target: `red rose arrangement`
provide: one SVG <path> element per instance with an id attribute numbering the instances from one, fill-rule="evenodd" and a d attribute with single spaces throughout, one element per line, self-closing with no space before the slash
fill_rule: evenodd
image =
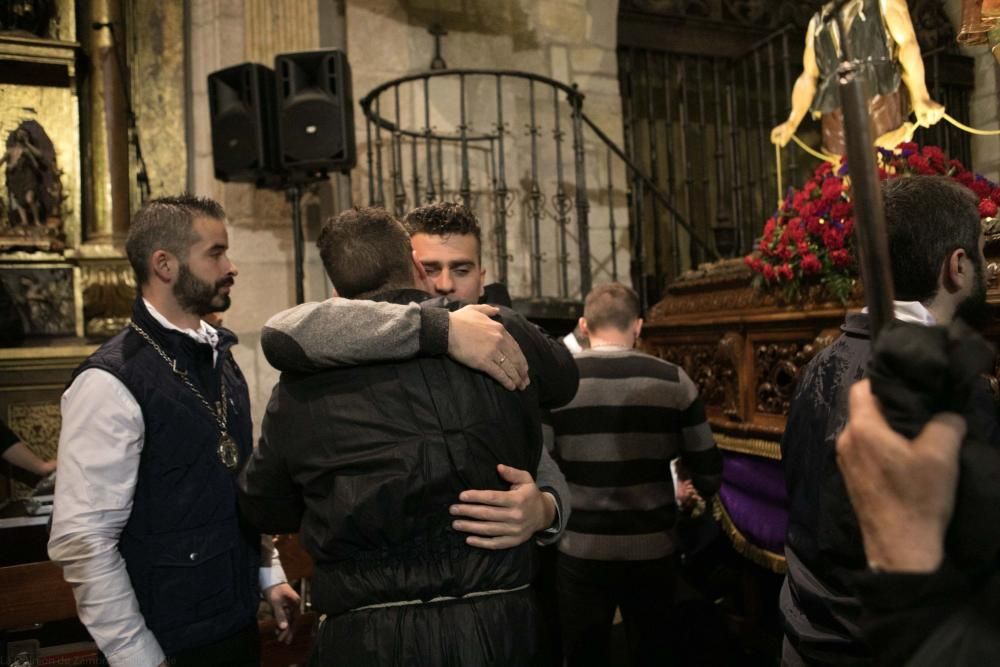
<path id="1" fill-rule="evenodd" d="M 754 287 L 776 289 L 782 293 L 786 301 L 798 300 L 806 286 L 818 285 L 831 297 L 846 303 L 853 289 L 857 274 L 853 238 L 854 216 L 846 179 L 847 170 L 843 159 L 835 172 L 832 163 L 822 162 L 803 187 L 797 190 L 791 188 L 775 213 L 767 222 L 755 251 L 743 259 L 754 274 Z M 949 160 L 940 148 L 933 146 L 918 147 L 915 142 L 902 143 L 893 151 L 878 149 L 879 176 L 881 180 L 918 175 L 946 175 L 968 187 L 980 199 L 979 214 L 983 219 L 996 217 L 1000 206 L 1000 187 L 983 177 L 969 171 L 958 160 Z"/>

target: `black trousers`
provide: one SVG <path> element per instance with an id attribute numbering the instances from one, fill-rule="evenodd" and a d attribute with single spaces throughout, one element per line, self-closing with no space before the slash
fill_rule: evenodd
<path id="1" fill-rule="evenodd" d="M 647 561 L 601 561 L 576 558 L 559 553 L 557 582 L 564 656 L 569 667 L 605 667 L 612 663 L 610 653 L 611 630 L 616 607 L 621 610 L 627 637 L 631 665 L 660 667 L 671 664 L 672 624 L 671 614 L 674 600 L 675 572 L 672 558 Z"/>

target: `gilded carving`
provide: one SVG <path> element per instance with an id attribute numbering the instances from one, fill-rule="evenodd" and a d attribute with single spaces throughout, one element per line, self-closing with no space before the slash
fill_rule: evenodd
<path id="1" fill-rule="evenodd" d="M 63 265 L 34 265 L 10 265 L 0 266 L 0 285 L 12 303 L 22 326 L 23 333 L 28 336 L 74 336 L 76 332 L 76 321 L 73 272 L 71 267 Z"/>
<path id="2" fill-rule="evenodd" d="M 708 406 L 721 408 L 727 416 L 738 417 L 738 382 L 735 363 L 730 351 L 732 340 L 728 338 L 717 344 L 676 344 L 657 345 L 654 352 L 656 356 L 681 366 L 698 387 L 702 401 Z"/>
<path id="3" fill-rule="evenodd" d="M 800 371 L 816 354 L 835 340 L 839 333 L 835 328 L 822 331 L 812 342 L 783 342 L 757 343 L 754 348 L 754 364 L 756 371 L 756 389 L 757 411 L 765 413 L 787 415 L 791 399 L 798 382 Z"/>
<path id="4" fill-rule="evenodd" d="M 756 387 L 757 409 L 760 412 L 783 415 L 787 415 L 796 382 L 798 371 L 808 360 L 805 353 L 805 344 L 798 342 L 790 343 L 766 343 L 755 345 L 754 356 L 756 375 Z"/>
<path id="5" fill-rule="evenodd" d="M 134 275 L 126 262 L 84 264 L 82 275 L 85 329 L 87 336 L 104 338 L 112 336 L 128 323 L 132 310 L 132 304 L 136 294 Z"/>

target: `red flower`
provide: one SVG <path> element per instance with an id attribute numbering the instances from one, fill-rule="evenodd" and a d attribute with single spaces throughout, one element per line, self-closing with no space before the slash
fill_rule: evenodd
<path id="1" fill-rule="evenodd" d="M 991 195 L 991 199 L 1000 206 L 1000 187 L 996 187 L 993 191 Z"/>
<path id="2" fill-rule="evenodd" d="M 767 221 L 764 228 L 763 233 L 765 237 L 771 237 L 776 225 L 776 221 L 774 216 Z"/>
<path id="3" fill-rule="evenodd" d="M 843 192 L 843 181 L 838 178 L 827 178 L 824 182 L 822 187 L 821 196 L 823 200 L 827 200 L 831 202 L 839 200 Z"/>
<path id="4" fill-rule="evenodd" d="M 971 188 L 972 185 L 976 180 L 974 175 L 971 172 L 965 171 L 955 175 L 954 178 L 964 185 Z"/>
<path id="5" fill-rule="evenodd" d="M 762 273 L 766 281 L 771 282 L 775 279 L 775 274 L 774 267 L 770 264 L 765 263 L 762 267 Z"/>
<path id="6" fill-rule="evenodd" d="M 977 196 L 980 199 L 986 199 L 990 197 L 994 188 L 989 182 L 984 179 L 978 179 L 968 186 Z"/>
<path id="7" fill-rule="evenodd" d="M 809 275 L 818 273 L 822 268 L 822 264 L 815 254 L 804 254 L 800 263 L 800 266 L 804 274 Z"/>
<path id="8" fill-rule="evenodd" d="M 844 244 L 844 233 L 840 230 L 829 226 L 824 231 L 822 235 L 824 244 L 827 248 L 832 250 L 836 249 L 843 248 Z"/>
<path id="9" fill-rule="evenodd" d="M 979 205 L 979 212 L 981 217 L 993 217 L 997 215 L 998 211 L 998 204 L 989 199 L 983 199 Z"/>
<path id="10" fill-rule="evenodd" d="M 835 267 L 842 268 L 849 266 L 852 262 L 849 252 L 845 249 L 838 249 L 830 252 L 830 260 Z"/>
<path id="11" fill-rule="evenodd" d="M 801 218 L 797 217 L 790 220 L 787 227 L 787 234 L 790 239 L 797 244 L 801 244 L 805 239 L 806 230 L 803 227 Z"/>
<path id="12" fill-rule="evenodd" d="M 809 233 L 817 236 L 821 235 L 824 228 L 822 221 L 820 218 L 813 216 L 806 219 L 806 228 Z"/>
<path id="13" fill-rule="evenodd" d="M 851 203 L 846 201 L 840 201 L 832 206 L 830 212 L 830 218 L 836 220 L 843 220 L 853 215 L 853 207 Z"/>
<path id="14" fill-rule="evenodd" d="M 912 153 L 907 159 L 908 164 L 919 174 L 926 175 L 934 174 L 935 172 L 931 167 L 928 159 L 916 153 Z"/>
<path id="15" fill-rule="evenodd" d="M 792 268 L 790 264 L 787 262 L 776 267 L 775 272 L 779 279 L 789 281 L 793 279 L 794 273 Z"/>
<path id="16" fill-rule="evenodd" d="M 937 159 L 943 161 L 947 159 L 940 147 L 934 146 L 924 146 L 921 151 L 922 154 L 929 159 Z"/>
<path id="17" fill-rule="evenodd" d="M 918 143 L 910 141 L 911 142 L 903 142 L 899 144 L 898 149 L 901 151 L 910 151 L 915 152 L 919 150 Z"/>

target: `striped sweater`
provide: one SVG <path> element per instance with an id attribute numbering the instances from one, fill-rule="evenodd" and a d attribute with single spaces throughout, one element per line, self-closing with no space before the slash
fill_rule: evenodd
<path id="1" fill-rule="evenodd" d="M 676 504 L 669 462 L 679 455 L 700 494 L 705 498 L 717 491 L 721 480 L 722 461 L 706 419 L 704 407 L 693 382 L 680 367 L 643 353 L 617 347 L 603 347 L 582 352 L 575 357 L 580 373 L 579 391 L 569 404 L 551 414 L 555 437 L 554 455 L 569 483 L 572 513 L 560 545 L 560 551 L 574 557 L 599 560 L 649 560 L 668 556 L 675 550 L 670 531 L 676 520 Z"/>

